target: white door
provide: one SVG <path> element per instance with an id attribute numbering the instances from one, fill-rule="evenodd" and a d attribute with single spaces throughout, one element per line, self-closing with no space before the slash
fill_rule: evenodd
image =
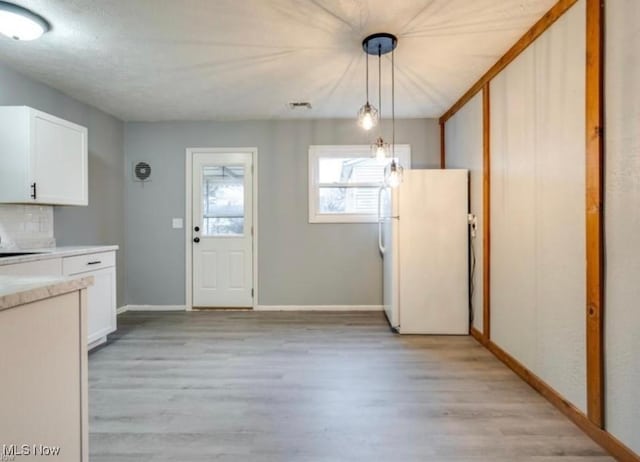
<path id="1" fill-rule="evenodd" d="M 192 254 L 193 276 L 193 307 L 253 307 L 253 190 L 252 153 L 194 153 L 193 158 L 192 187 L 193 193 Z"/>

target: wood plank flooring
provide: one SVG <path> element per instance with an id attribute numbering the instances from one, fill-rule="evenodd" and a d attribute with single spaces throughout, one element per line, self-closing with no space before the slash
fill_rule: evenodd
<path id="1" fill-rule="evenodd" d="M 614 461 L 567 419 L 469 337 L 398 336 L 390 332 L 383 314 L 375 312 L 197 312 L 189 313 L 127 313 L 119 317 L 119 329 L 107 345 L 89 356 L 90 406 L 90 462 L 222 461 L 283 462 L 394 461 L 600 462 Z"/>

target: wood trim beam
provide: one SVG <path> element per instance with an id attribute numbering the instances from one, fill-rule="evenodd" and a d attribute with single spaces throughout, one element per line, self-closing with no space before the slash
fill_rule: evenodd
<path id="1" fill-rule="evenodd" d="M 474 327 L 472 326 L 470 329 L 470 335 L 479 343 L 484 346 L 486 346 L 487 342 L 483 335 L 483 333 L 478 330 Z"/>
<path id="2" fill-rule="evenodd" d="M 490 193 L 491 184 L 490 179 L 491 168 L 490 167 L 490 85 L 488 81 L 483 87 L 482 93 L 483 109 L 483 263 L 483 337 L 488 341 L 491 337 L 490 291 L 491 292 L 490 278 L 491 268 L 490 261 L 491 241 L 490 224 L 491 220 Z"/>
<path id="3" fill-rule="evenodd" d="M 604 369 L 603 346 L 603 313 L 604 307 L 603 286 L 603 164 L 604 154 L 603 131 L 603 11 L 604 7 L 603 0 L 587 0 L 586 7 L 586 202 L 586 300 L 587 392 L 587 414 L 591 422 L 600 428 L 604 428 Z"/>
<path id="4" fill-rule="evenodd" d="M 554 389 L 497 345 L 491 341 L 484 342 L 482 336 L 477 330 L 474 336 L 472 328 L 472 336 L 477 340 L 523 380 L 557 408 L 593 440 L 618 460 L 624 462 L 640 462 L 640 456 L 635 453 L 612 435 L 595 425 L 586 415 L 565 399 Z"/>
<path id="5" fill-rule="evenodd" d="M 440 118 L 440 123 L 445 122 L 452 116 L 480 91 L 491 80 L 519 55 L 572 6 L 578 1 L 576 0 L 560 0 L 521 37 L 491 68 L 446 112 Z"/>
<path id="6" fill-rule="evenodd" d="M 445 128 L 445 124 L 444 122 L 440 122 L 440 168 L 445 170 L 446 166 L 446 156 L 445 135 L 446 133 Z"/>

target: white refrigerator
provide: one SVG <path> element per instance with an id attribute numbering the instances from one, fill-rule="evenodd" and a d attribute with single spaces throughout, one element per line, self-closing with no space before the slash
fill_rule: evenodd
<path id="1" fill-rule="evenodd" d="M 468 170 L 405 170 L 403 181 L 400 186 L 394 189 L 384 187 L 380 189 L 378 204 L 378 246 L 383 259 L 383 289 L 384 309 L 392 330 L 402 334 L 455 334 L 466 335 L 469 331 L 468 264 Z"/>

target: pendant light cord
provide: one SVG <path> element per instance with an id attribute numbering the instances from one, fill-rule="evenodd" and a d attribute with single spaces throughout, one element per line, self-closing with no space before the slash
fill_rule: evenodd
<path id="1" fill-rule="evenodd" d="M 369 55 L 370 54 L 366 53 L 366 101 L 368 105 L 369 103 L 369 87 L 368 82 L 369 84 Z"/>
<path id="2" fill-rule="evenodd" d="M 381 91 L 381 44 L 379 44 L 378 47 L 378 91 L 378 100 L 379 128 L 380 136 L 382 136 L 382 114 Z"/>
<path id="3" fill-rule="evenodd" d="M 392 50 L 391 53 L 392 69 L 391 73 L 392 81 L 392 96 L 391 100 L 392 108 L 392 158 L 395 162 L 395 71 L 394 54 L 394 50 Z"/>

